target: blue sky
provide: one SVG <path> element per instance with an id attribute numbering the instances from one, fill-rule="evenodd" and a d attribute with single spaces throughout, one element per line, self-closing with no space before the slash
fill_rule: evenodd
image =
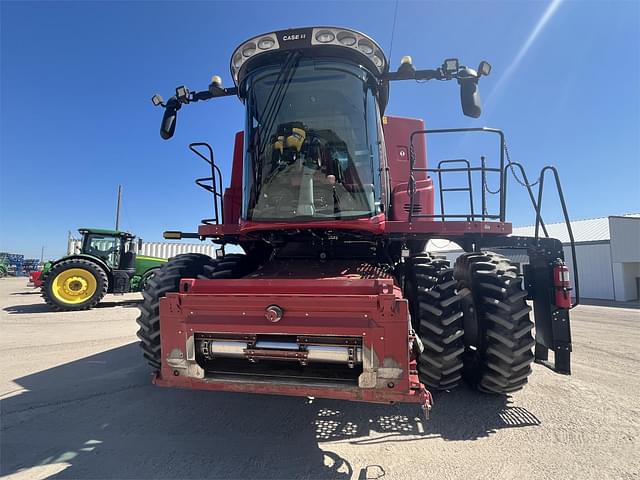
<path id="1" fill-rule="evenodd" d="M 229 175 L 234 132 L 242 128 L 243 110 L 235 97 L 192 105 L 182 110 L 175 138 L 163 142 L 158 133 L 161 112 L 148 101 L 156 91 L 167 98 L 179 84 L 204 90 L 212 74 L 221 74 L 226 85 L 231 85 L 228 66 L 232 51 L 244 39 L 263 32 L 295 26 L 336 25 L 359 29 L 376 39 L 389 54 L 395 2 L 295 2 L 257 2 L 64 2 L 0 2 L 1 50 L 0 249 L 38 257 L 43 244 L 48 258 L 65 253 L 67 231 L 83 226 L 109 227 L 113 225 L 117 183 L 125 186 L 122 226 L 149 240 L 160 240 L 163 229 L 193 230 L 201 218 L 210 215 L 210 196 L 192 184 L 195 177 L 206 175 L 205 165 L 185 149 L 190 141 L 210 141 L 226 179 Z M 505 129 L 513 159 L 525 163 L 532 178 L 544 163 L 559 167 L 571 216 L 576 219 L 640 211 L 640 61 L 640 2 L 568 1 L 553 5 L 548 2 L 399 2 L 391 64 L 397 66 L 402 55 L 410 54 L 418 68 L 437 67 L 444 58 L 457 57 L 474 67 L 483 58 L 493 64 L 493 73 L 482 81 L 485 115 L 476 121 L 462 116 L 455 82 L 431 83 L 400 82 L 393 84 L 387 113 L 425 118 L 428 127 L 491 126 Z M 516 225 L 532 223 L 533 215 L 521 190 L 513 184 L 507 216 Z M 545 211 L 548 221 L 560 220 L 560 209 L 550 189 Z"/>

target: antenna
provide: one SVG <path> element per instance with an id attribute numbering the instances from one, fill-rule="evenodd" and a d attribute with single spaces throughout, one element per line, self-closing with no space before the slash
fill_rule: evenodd
<path id="1" fill-rule="evenodd" d="M 392 58 L 393 44 L 397 17 L 399 0 L 396 0 L 395 5 L 394 13 L 394 17 L 392 29 L 390 45 L 389 54 L 389 59 L 388 64 L 392 64 Z"/>
<path id="2" fill-rule="evenodd" d="M 120 213 L 121 205 L 121 200 L 122 186 L 118 185 L 117 203 L 116 212 L 115 226 L 115 230 L 119 230 Z"/>

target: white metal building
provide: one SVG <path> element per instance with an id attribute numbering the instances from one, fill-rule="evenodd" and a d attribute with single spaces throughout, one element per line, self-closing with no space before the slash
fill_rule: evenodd
<path id="1" fill-rule="evenodd" d="M 621 216 L 612 216 L 571 222 L 575 241 L 579 275 L 580 293 L 583 298 L 629 301 L 638 300 L 640 296 L 640 213 Z M 557 238 L 563 243 L 566 261 L 572 273 L 572 264 L 568 233 L 564 223 L 546 225 L 550 237 Z M 448 259 L 453 261 L 461 252 L 457 245 L 441 240 L 435 240 L 428 245 L 427 250 L 446 255 Z M 534 236 L 534 226 L 513 228 L 513 235 L 526 236 Z M 501 251 L 513 258 L 517 262 L 522 263 L 526 262 L 526 255 L 511 254 L 507 251 Z"/>
<path id="2" fill-rule="evenodd" d="M 137 252 L 142 255 L 168 259 L 179 254 L 188 253 L 200 253 L 216 258 L 216 254 L 215 250 L 220 247 L 209 242 L 193 243 L 163 242 L 142 242 L 142 249 Z M 67 253 L 79 251 L 81 247 L 81 239 L 69 238 Z"/>

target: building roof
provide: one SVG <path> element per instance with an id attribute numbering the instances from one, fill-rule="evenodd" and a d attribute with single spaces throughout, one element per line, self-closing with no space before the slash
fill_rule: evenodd
<path id="1" fill-rule="evenodd" d="M 628 217 L 640 219 L 640 213 L 627 214 L 627 215 L 603 217 L 572 221 L 571 225 L 574 237 L 575 243 L 595 242 L 610 241 L 610 218 Z M 568 233 L 565 222 L 557 223 L 545 224 L 550 238 L 556 238 L 564 244 L 569 243 L 570 239 Z M 426 251 L 450 251 L 459 250 L 459 247 L 454 243 L 443 240 L 430 241 Z M 514 227 L 512 235 L 517 236 L 534 236 L 535 232 L 535 225 L 520 227 Z M 541 228 L 540 230 L 539 236 L 545 236 Z"/>
<path id="2" fill-rule="evenodd" d="M 612 216 L 572 221 L 571 225 L 574 237 L 575 243 L 607 241 L 610 241 L 610 218 L 625 217 L 640 218 L 640 214 L 635 213 L 619 216 Z M 568 233 L 565 223 L 560 223 L 546 224 L 549 237 L 556 238 L 563 243 L 569 243 L 570 239 Z M 528 226 L 524 227 L 513 227 L 513 235 L 522 236 L 533 236 L 535 233 L 535 226 Z M 543 235 L 542 228 L 539 235 Z"/>
<path id="3" fill-rule="evenodd" d="M 575 243 L 585 242 L 602 241 L 606 241 L 610 240 L 609 222 L 609 217 L 600 217 L 600 218 L 572 221 L 571 225 L 574 237 Z M 570 240 L 567 228 L 564 222 L 559 223 L 545 224 L 550 238 L 558 238 L 562 243 L 568 243 Z M 513 236 L 534 236 L 535 232 L 535 226 L 517 227 L 513 228 Z M 542 229 L 540 229 L 539 236 L 544 236 Z"/>

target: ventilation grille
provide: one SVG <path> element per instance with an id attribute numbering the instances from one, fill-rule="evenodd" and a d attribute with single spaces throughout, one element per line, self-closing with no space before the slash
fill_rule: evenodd
<path id="1" fill-rule="evenodd" d="M 422 205 L 418 203 L 413 204 L 413 209 L 412 214 L 418 214 L 422 212 Z M 403 209 L 408 214 L 411 208 L 411 207 L 410 203 L 405 203 Z"/>

